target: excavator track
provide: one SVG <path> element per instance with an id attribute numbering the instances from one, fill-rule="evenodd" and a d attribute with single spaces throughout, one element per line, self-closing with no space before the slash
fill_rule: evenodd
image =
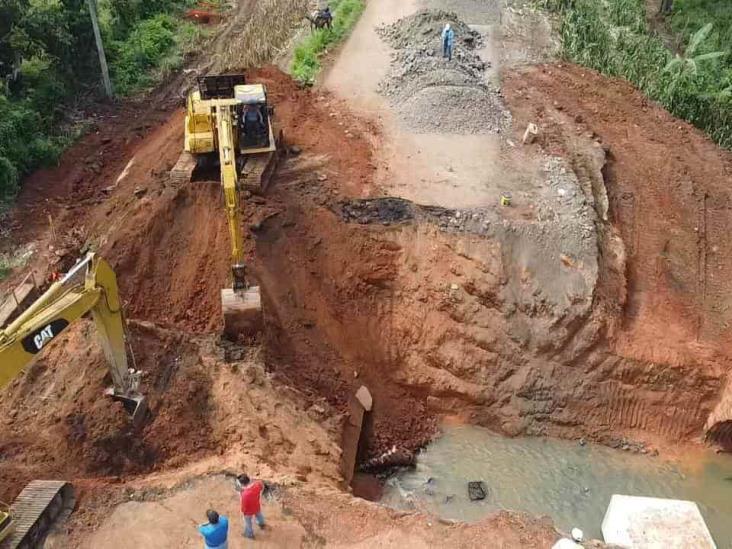
<path id="1" fill-rule="evenodd" d="M 274 151 L 247 156 L 246 162 L 241 173 L 242 179 L 241 188 L 249 191 L 255 194 L 263 194 L 268 190 L 272 177 L 277 169 L 284 144 L 283 143 L 283 132 L 279 131 L 275 140 L 276 147 Z"/>
<path id="2" fill-rule="evenodd" d="M 170 174 L 171 180 L 175 183 L 186 183 L 190 181 L 197 163 L 195 157 L 189 152 L 184 151 L 180 156 L 173 168 L 171 169 Z"/>
<path id="3" fill-rule="evenodd" d="M 29 483 L 22 491 L 11 506 L 11 514 L 14 526 L 13 533 L 0 545 L 1 549 L 33 549 L 41 546 L 43 540 L 56 519 L 66 511 L 73 508 L 75 501 L 74 491 L 70 483 L 64 481 L 42 480 L 36 480 Z"/>

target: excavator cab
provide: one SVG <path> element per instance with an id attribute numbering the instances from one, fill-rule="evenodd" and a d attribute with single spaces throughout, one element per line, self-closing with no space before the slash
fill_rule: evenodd
<path id="1" fill-rule="evenodd" d="M 217 127 L 217 113 L 224 109 L 231 111 L 233 122 L 232 135 L 236 153 L 238 184 L 243 188 L 255 193 L 265 192 L 278 165 L 283 138 L 282 130 L 278 129 L 274 115 L 274 107 L 269 104 L 266 88 L 262 83 L 247 83 L 244 74 L 224 74 L 220 75 L 209 75 L 197 78 L 197 87 L 190 92 L 187 101 L 187 112 L 185 124 L 184 151 L 170 173 L 174 181 L 185 182 L 191 181 L 196 168 L 218 164 L 221 141 Z"/>
<path id="2" fill-rule="evenodd" d="M 239 150 L 242 155 L 273 152 L 275 150 L 274 137 L 270 117 L 273 113 L 273 108 L 267 104 L 266 90 L 262 84 L 237 85 L 234 90 L 235 97 L 238 102 L 237 113 L 240 121 L 238 134 Z"/>

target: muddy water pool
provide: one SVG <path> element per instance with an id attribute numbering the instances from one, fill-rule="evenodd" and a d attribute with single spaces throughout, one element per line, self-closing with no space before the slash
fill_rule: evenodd
<path id="1" fill-rule="evenodd" d="M 416 469 L 402 471 L 386 481 L 382 503 L 401 509 L 417 509 L 450 519 L 476 521 L 498 509 L 522 510 L 537 515 L 550 515 L 560 530 L 568 531 L 576 525 L 588 536 L 601 539 L 601 523 L 612 493 L 691 500 L 697 503 L 718 546 L 725 549 L 732 549 L 732 456 L 704 454 L 694 458 L 694 466 L 596 445 L 544 438 L 506 438 L 477 427 L 467 426 L 443 427 L 443 434 L 419 454 Z M 489 491 L 487 499 L 475 502 L 469 501 L 467 481 L 482 480 Z"/>

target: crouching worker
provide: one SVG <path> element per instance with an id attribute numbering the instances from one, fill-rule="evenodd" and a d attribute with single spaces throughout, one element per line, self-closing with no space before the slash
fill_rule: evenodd
<path id="1" fill-rule="evenodd" d="M 227 549 L 228 521 L 227 517 L 219 515 L 215 510 L 209 509 L 206 514 L 208 521 L 197 528 L 204 538 L 204 545 L 205 549 Z"/>
<path id="2" fill-rule="evenodd" d="M 260 480 L 252 480 L 245 474 L 237 476 L 237 488 L 240 492 L 241 511 L 244 517 L 244 536 L 250 539 L 254 539 L 253 518 L 255 518 L 260 529 L 266 529 L 265 520 L 261 510 L 261 494 L 265 484 Z"/>

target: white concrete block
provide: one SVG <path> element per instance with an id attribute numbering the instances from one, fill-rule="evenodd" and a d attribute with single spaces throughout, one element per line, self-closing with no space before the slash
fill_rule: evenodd
<path id="1" fill-rule="evenodd" d="M 613 494 L 602 524 L 602 531 L 605 543 L 614 544 L 631 549 L 671 549 L 675 548 L 716 549 L 716 546 L 696 503 L 689 501 Z"/>

